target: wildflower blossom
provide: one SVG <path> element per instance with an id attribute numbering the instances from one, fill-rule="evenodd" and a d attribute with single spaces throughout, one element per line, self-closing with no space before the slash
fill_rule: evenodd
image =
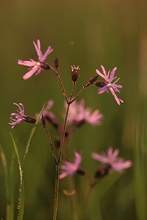
<path id="1" fill-rule="evenodd" d="M 13 103 L 14 105 L 18 107 L 18 109 L 16 113 L 11 113 L 10 118 L 10 123 L 9 123 L 11 126 L 11 128 L 14 128 L 15 125 L 19 124 L 23 121 L 25 121 L 31 123 L 35 123 L 36 121 L 36 119 L 32 117 L 28 116 L 27 117 L 24 113 L 24 107 L 22 103 L 16 104 L 18 103 Z"/>
<path id="2" fill-rule="evenodd" d="M 100 124 L 102 120 L 103 116 L 99 111 L 100 110 L 95 110 L 92 114 L 91 111 L 89 108 L 85 108 L 85 104 L 84 100 L 82 100 L 79 102 L 74 101 L 71 105 L 69 111 L 67 122 L 72 125 L 78 126 L 82 124 L 87 122 L 88 123 L 92 125 L 100 125 Z"/>
<path id="3" fill-rule="evenodd" d="M 122 170 L 128 168 L 132 166 L 132 162 L 128 160 L 127 161 L 123 161 L 123 159 L 119 157 L 118 158 L 119 151 L 120 150 L 116 149 L 115 148 L 114 153 L 112 147 L 109 147 L 107 154 L 108 155 L 104 154 L 92 153 L 92 157 L 96 160 L 97 160 L 105 164 L 109 165 L 112 170 L 119 172 L 124 171 Z"/>
<path id="4" fill-rule="evenodd" d="M 36 73 L 36 75 L 40 73 L 43 69 L 48 69 L 50 68 L 48 64 L 44 62 L 49 54 L 54 50 L 49 46 L 44 54 L 42 54 L 40 40 L 37 40 L 37 43 L 33 42 L 34 46 L 38 56 L 38 61 L 33 61 L 35 60 L 31 59 L 27 61 L 18 60 L 18 64 L 30 67 L 28 72 L 23 76 L 24 81 L 25 80 L 29 78 L 34 74 Z"/>
<path id="5" fill-rule="evenodd" d="M 64 161 L 63 165 L 61 167 L 61 174 L 59 176 L 60 180 L 61 179 L 69 175 L 71 176 L 72 175 L 79 170 L 82 159 L 81 155 L 79 153 L 75 152 L 75 161 L 73 163 L 66 161 Z"/>
<path id="6" fill-rule="evenodd" d="M 116 94 L 116 92 L 120 92 L 119 89 L 122 88 L 122 85 L 120 85 L 116 84 L 120 78 L 118 78 L 114 76 L 117 68 L 115 66 L 112 71 L 109 70 L 107 74 L 105 69 L 101 64 L 102 72 L 104 73 L 102 73 L 97 69 L 96 68 L 96 73 L 100 76 L 105 80 L 103 83 L 101 82 L 96 83 L 97 86 L 102 87 L 98 90 L 98 94 L 100 94 L 104 93 L 104 92 L 109 90 L 115 99 L 118 105 L 119 105 L 124 102 L 123 100 L 118 98 Z"/>

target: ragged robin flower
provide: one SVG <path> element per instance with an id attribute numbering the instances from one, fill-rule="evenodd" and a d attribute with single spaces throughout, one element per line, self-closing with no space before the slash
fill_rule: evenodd
<path id="1" fill-rule="evenodd" d="M 122 88 L 122 85 L 116 84 L 120 78 L 118 78 L 114 76 L 117 68 L 115 66 L 111 72 L 109 69 L 108 74 L 106 71 L 104 67 L 104 66 L 101 65 L 102 71 L 104 73 L 102 73 L 97 69 L 96 68 L 96 73 L 104 79 L 104 81 L 97 81 L 95 84 L 96 86 L 101 87 L 98 91 L 98 94 L 101 94 L 105 92 L 106 91 L 110 91 L 113 96 L 115 99 L 118 105 L 119 105 L 124 102 L 123 100 L 117 97 L 116 92 L 120 92 L 119 89 Z"/>
<path id="2" fill-rule="evenodd" d="M 97 160 L 109 166 L 111 170 L 113 170 L 117 172 L 120 172 L 127 168 L 131 167 L 132 166 L 132 162 L 128 160 L 126 161 L 125 162 L 122 158 L 118 157 L 119 151 L 120 150 L 116 149 L 115 148 L 114 153 L 112 147 L 109 147 L 107 154 L 101 153 L 103 154 L 95 153 L 97 152 L 93 153 L 92 154 L 93 159 Z"/>
<path id="3" fill-rule="evenodd" d="M 18 109 L 16 113 L 11 113 L 10 118 L 10 123 L 9 123 L 11 126 L 11 128 L 14 128 L 15 125 L 19 124 L 23 121 L 25 121 L 29 123 L 35 123 L 36 121 L 36 119 L 35 118 L 30 116 L 26 116 L 24 113 L 24 107 L 22 103 L 16 104 L 18 103 L 13 103 L 14 105 L 18 107 Z"/>
<path id="4" fill-rule="evenodd" d="M 83 99 L 78 102 L 74 101 L 71 105 L 70 107 L 68 116 L 67 121 L 69 125 L 72 125 L 77 127 L 84 124 L 84 123 L 88 123 L 94 126 L 95 125 L 100 125 L 103 118 L 103 116 L 98 109 L 91 113 L 91 109 L 89 108 L 85 108 L 85 103 Z M 66 103 L 65 106 L 66 108 Z"/>
<path id="5" fill-rule="evenodd" d="M 36 75 L 40 73 L 43 69 L 50 69 L 50 65 L 44 62 L 49 54 L 54 50 L 49 46 L 44 54 L 42 54 L 40 40 L 37 40 L 37 43 L 33 42 L 34 46 L 38 56 L 38 61 L 33 61 L 35 60 L 31 59 L 27 61 L 18 60 L 18 64 L 21 65 L 28 66 L 29 68 L 29 70 L 23 77 L 24 80 L 29 79 L 32 75 L 36 73 Z"/>
<path id="6" fill-rule="evenodd" d="M 81 155 L 79 153 L 75 152 L 75 159 L 73 163 L 72 163 L 68 161 L 64 161 L 63 164 L 62 166 L 61 164 L 61 172 L 59 176 L 59 179 L 61 179 L 69 175 L 71 175 L 69 176 L 73 175 L 80 170 L 80 166 L 82 159 Z"/>

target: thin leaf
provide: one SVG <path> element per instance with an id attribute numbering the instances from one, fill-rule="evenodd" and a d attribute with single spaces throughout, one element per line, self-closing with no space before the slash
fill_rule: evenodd
<path id="1" fill-rule="evenodd" d="M 29 138 L 27 143 L 25 152 L 24 157 L 24 163 L 26 158 L 26 157 L 29 151 L 29 150 L 33 136 L 36 130 L 38 123 L 39 125 L 41 114 L 42 116 L 42 113 L 46 104 L 45 102 L 39 114 L 38 115 L 35 125 L 32 129 L 30 133 Z"/>
<path id="2" fill-rule="evenodd" d="M 23 172 L 20 160 L 17 146 L 13 137 L 11 133 L 10 133 L 13 143 L 14 149 L 16 154 L 18 165 L 19 170 L 20 182 L 19 189 L 18 204 L 18 213 L 17 220 L 23 220 L 24 210 L 24 202 L 25 198 L 24 187 L 24 183 Z"/>

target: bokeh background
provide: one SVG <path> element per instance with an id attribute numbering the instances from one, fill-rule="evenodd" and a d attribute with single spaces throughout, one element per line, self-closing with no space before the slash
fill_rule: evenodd
<path id="1" fill-rule="evenodd" d="M 117 220 L 125 219 L 142 220 L 146 219 L 146 190 L 145 186 L 146 182 L 145 159 L 147 155 L 146 144 L 146 123 L 147 65 L 147 18 L 146 14 L 147 8 L 147 2 L 142 0 L 95 0 L 87 1 L 81 0 L 69 1 L 65 0 L 59 1 L 44 0 L 40 1 L 31 0 L 6 0 L 0 2 L 0 60 L 1 66 L 0 83 L 0 142 L 7 159 L 8 170 L 11 168 L 11 159 L 14 151 L 10 133 L 11 132 L 18 146 L 20 157 L 22 158 L 32 125 L 23 122 L 12 130 L 8 124 L 10 113 L 15 110 L 13 102 L 23 102 L 26 114 L 33 115 L 40 111 L 44 103 L 52 98 L 55 104 L 53 108 L 61 123 L 64 108 L 61 90 L 55 77 L 52 73 L 44 71 L 39 75 L 24 81 L 22 77 L 28 69 L 17 64 L 18 59 L 26 60 L 30 58 L 37 59 L 32 42 L 40 39 L 43 52 L 49 44 L 55 49 L 47 61 L 53 64 L 56 56 L 59 58 L 61 75 L 68 94 L 70 94 L 71 89 L 70 66 L 74 64 L 80 66 L 80 78 L 77 85 L 77 92 L 91 76 L 95 75 L 95 68 L 100 69 L 100 65 L 104 65 L 107 70 L 117 67 L 117 74 L 123 87 L 119 96 L 124 100 L 124 104 L 118 107 L 113 98 L 110 94 L 97 95 L 97 87 L 91 86 L 80 96 L 85 99 L 86 106 L 90 106 L 93 110 L 98 108 L 104 115 L 102 126 L 94 127 L 86 125 L 77 131 L 70 142 L 70 154 L 72 159 L 75 150 L 82 152 L 83 158 L 82 166 L 93 175 L 97 165 L 90 157 L 92 151 L 106 151 L 109 145 L 120 149 L 121 156 L 133 161 L 133 167 L 121 174 L 112 174 L 104 179 L 95 188 L 89 203 L 86 220 Z M 55 168 L 53 159 L 44 132 L 39 127 L 34 136 L 26 163 L 25 172 L 25 212 L 24 219 L 44 220 L 52 219 L 53 208 Z M 63 189 L 72 190 L 68 188 L 68 182 L 66 178 L 60 184 L 60 191 L 58 219 L 75 219 L 71 203 L 71 197 L 64 194 Z M 2 164 L 0 161 L 0 219 L 6 219 L 5 177 Z M 86 195 L 87 182 L 85 177 L 74 176 L 80 203 L 78 205 L 80 211 Z M 15 158 L 14 169 L 14 191 L 15 199 L 14 215 L 16 220 L 19 177 L 17 161 Z"/>

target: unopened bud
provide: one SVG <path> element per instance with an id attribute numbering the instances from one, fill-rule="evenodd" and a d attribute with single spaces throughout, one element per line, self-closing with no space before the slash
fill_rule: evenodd
<path id="1" fill-rule="evenodd" d="M 93 77 L 89 80 L 90 84 L 92 84 L 97 80 L 98 76 L 99 75 L 97 75 Z"/>
<path id="2" fill-rule="evenodd" d="M 104 87 L 106 85 L 105 81 L 98 81 L 94 84 L 98 87 Z"/>
<path id="3" fill-rule="evenodd" d="M 54 63 L 56 68 L 58 69 L 59 67 L 59 62 L 57 57 L 56 56 Z"/>
<path id="4" fill-rule="evenodd" d="M 80 74 L 79 73 L 80 69 L 78 65 L 77 68 L 74 64 L 72 67 L 71 65 L 71 76 L 73 81 L 76 82 L 79 77 Z"/>
<path id="5" fill-rule="evenodd" d="M 49 64 L 45 62 L 41 62 L 40 65 L 41 63 L 41 68 L 46 69 L 44 70 L 49 70 L 50 69 L 50 65 Z"/>

